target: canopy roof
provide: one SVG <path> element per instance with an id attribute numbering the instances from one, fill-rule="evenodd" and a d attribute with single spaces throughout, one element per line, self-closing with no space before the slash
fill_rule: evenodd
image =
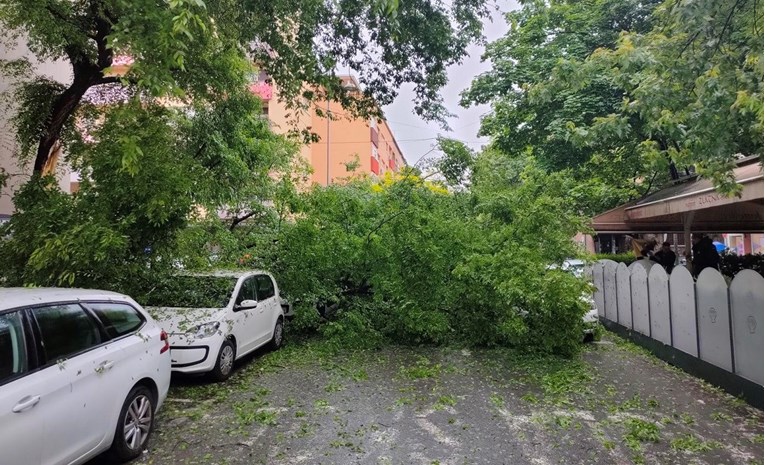
<path id="1" fill-rule="evenodd" d="M 737 183 L 743 187 L 740 197 L 727 197 L 715 191 L 711 180 L 696 177 L 688 178 L 674 183 L 642 199 L 625 204 L 596 216 L 592 219 L 592 227 L 598 233 L 637 233 L 682 232 L 684 228 L 684 221 L 690 221 L 693 232 L 763 232 L 763 170 L 756 157 L 751 157 L 741 161 L 733 173 Z"/>

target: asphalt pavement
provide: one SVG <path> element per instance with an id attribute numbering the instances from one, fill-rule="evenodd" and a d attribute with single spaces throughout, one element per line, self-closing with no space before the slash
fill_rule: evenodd
<path id="1" fill-rule="evenodd" d="M 763 464 L 763 413 L 611 335 L 604 341 L 588 345 L 581 356 L 573 360 L 520 355 L 509 350 L 483 349 L 389 347 L 383 350 L 348 354 L 328 352 L 320 341 L 293 343 L 276 352 L 260 351 L 242 361 L 232 379 L 218 385 L 201 378 L 175 378 L 167 402 L 161 412 L 150 447 L 135 464 L 426 464 L 536 464 Z"/>

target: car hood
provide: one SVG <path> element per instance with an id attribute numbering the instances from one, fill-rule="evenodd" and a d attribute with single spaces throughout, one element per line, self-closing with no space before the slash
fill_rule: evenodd
<path id="1" fill-rule="evenodd" d="M 193 308 L 171 307 L 146 307 L 146 309 L 165 331 L 170 334 L 184 334 L 194 331 L 194 328 L 198 325 L 210 322 L 221 322 L 226 312 L 226 308 Z"/>

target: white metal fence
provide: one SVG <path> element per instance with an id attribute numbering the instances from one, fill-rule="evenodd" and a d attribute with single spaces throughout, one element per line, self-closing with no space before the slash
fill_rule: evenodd
<path id="1" fill-rule="evenodd" d="M 753 270 L 744 270 L 737 274 L 729 285 L 717 270 L 709 268 L 703 270 L 696 283 L 686 268 L 677 266 L 669 276 L 661 266 L 636 262 L 629 266 L 609 260 L 601 260 L 593 265 L 591 272 L 596 291 L 594 297 L 600 317 L 642 334 L 763 386 L 763 277 Z"/>

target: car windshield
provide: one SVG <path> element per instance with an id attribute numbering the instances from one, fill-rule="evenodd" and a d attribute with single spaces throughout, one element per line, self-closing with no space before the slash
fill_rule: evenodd
<path id="1" fill-rule="evenodd" d="M 224 308 L 229 302 L 238 278 L 233 277 L 211 276 L 176 276 L 158 284 L 144 295 L 142 304 L 147 306 L 162 307 L 205 308 Z"/>

